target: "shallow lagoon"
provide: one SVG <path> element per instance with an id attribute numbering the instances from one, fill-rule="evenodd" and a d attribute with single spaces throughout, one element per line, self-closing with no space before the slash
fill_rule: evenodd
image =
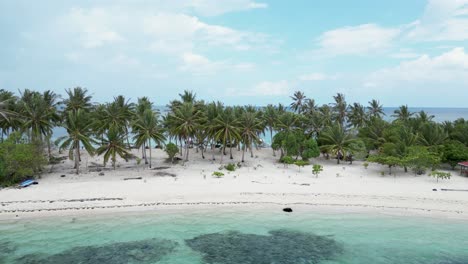
<path id="1" fill-rule="evenodd" d="M 0 223 L 0 263 L 205 263 L 284 263 L 412 263 L 457 264 L 468 263 L 468 222 L 461 220 L 434 219 L 430 218 L 357 213 L 321 212 L 313 210 L 296 210 L 292 213 L 283 213 L 280 208 L 215 208 L 210 209 L 168 210 L 158 210 L 151 212 L 108 215 L 95 217 L 63 217 Z"/>

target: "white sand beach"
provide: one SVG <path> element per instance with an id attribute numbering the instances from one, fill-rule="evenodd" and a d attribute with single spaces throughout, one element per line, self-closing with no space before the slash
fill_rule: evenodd
<path id="1" fill-rule="evenodd" d="M 153 152 L 153 169 L 149 169 L 143 162 L 139 165 L 133 160 L 126 162 L 120 159 L 117 164 L 118 168 L 114 171 L 109 163 L 100 173 L 94 165 L 102 165 L 102 157 L 89 157 L 83 154 L 80 175 L 74 174 L 73 161 L 67 160 L 46 170 L 50 173 L 44 173 L 38 180 L 39 184 L 22 189 L 8 188 L 0 190 L 0 220 L 83 214 L 90 215 L 105 213 L 174 208 L 190 208 L 195 209 L 203 207 L 268 205 L 277 206 L 280 211 L 282 207 L 303 208 L 340 211 L 368 211 L 387 214 L 415 214 L 432 217 L 455 218 L 468 218 L 468 191 L 444 191 L 440 189 L 468 189 L 468 178 L 460 176 L 458 171 L 451 171 L 452 179 L 439 181 L 426 175 L 415 176 L 412 172 L 404 173 L 402 169 L 395 169 L 396 175 L 388 175 L 388 168 L 377 164 L 372 164 L 366 169 L 362 166 L 362 162 L 336 164 L 336 160 L 326 160 L 321 157 L 310 161 L 324 166 L 323 172 L 316 178 L 311 172 L 311 165 L 299 169 L 295 164 L 286 168 L 273 157 L 271 149 L 263 149 L 254 152 L 255 158 L 246 153 L 246 161 L 235 171 L 220 170 L 220 157 L 219 150 L 215 150 L 216 161 L 211 161 L 211 150 L 202 159 L 200 154 L 191 149 L 189 162 L 172 165 L 166 161 L 167 154 L 156 148 Z M 234 160 L 229 160 L 229 154 L 224 157 L 224 162 L 240 162 L 241 152 L 233 150 Z M 213 171 L 221 171 L 226 175 L 220 179 L 212 176 Z M 135 150 L 134 154 L 140 156 L 139 152 Z M 124 179 L 138 177 L 142 179 Z M 386 176 L 380 175 L 383 170 Z"/>

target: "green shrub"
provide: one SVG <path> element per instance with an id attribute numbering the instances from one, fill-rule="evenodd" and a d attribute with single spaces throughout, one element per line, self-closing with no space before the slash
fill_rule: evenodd
<path id="1" fill-rule="evenodd" d="M 322 170 L 323 172 L 323 166 L 319 164 L 314 164 L 312 168 L 312 172 L 316 177 L 316 179 Z"/>
<path id="2" fill-rule="evenodd" d="M 216 171 L 212 173 L 212 176 L 219 178 L 223 177 L 224 175 L 224 173 L 217 171 Z"/>
<path id="3" fill-rule="evenodd" d="M 230 163 L 226 165 L 225 164 L 224 168 L 229 171 L 235 171 L 236 169 L 236 165 L 232 163 Z"/>
<path id="4" fill-rule="evenodd" d="M 451 173 L 447 172 L 435 171 L 433 171 L 428 175 L 434 177 L 437 179 L 437 183 L 439 179 L 450 179 L 451 177 Z"/>
<path id="5" fill-rule="evenodd" d="M 174 159 L 175 155 L 179 152 L 179 149 L 176 144 L 172 143 L 168 143 L 165 148 L 165 152 L 168 154 L 169 158 L 170 159 L 172 163 L 174 163 Z"/>
<path id="6" fill-rule="evenodd" d="M 368 162 L 364 162 L 363 165 L 366 170 L 367 170 L 367 169 L 369 165 L 369 163 Z"/>
<path id="7" fill-rule="evenodd" d="M 299 172 L 300 170 L 300 168 L 305 166 L 310 164 L 308 163 L 310 162 L 302 160 L 298 160 L 294 162 L 295 165 L 299 167 Z"/>
<path id="8" fill-rule="evenodd" d="M 286 156 L 282 157 L 280 161 L 285 165 L 286 168 L 289 165 L 294 164 L 294 159 L 290 156 Z"/>

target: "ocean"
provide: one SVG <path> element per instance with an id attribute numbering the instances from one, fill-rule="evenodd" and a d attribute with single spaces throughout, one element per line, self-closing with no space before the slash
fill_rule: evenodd
<path id="1" fill-rule="evenodd" d="M 105 264 L 109 263 L 212 264 L 268 264 L 311 263 L 332 264 L 336 263 L 365 264 L 468 264 L 468 221 L 362 213 L 338 212 L 325 212 L 309 209 L 285 213 L 279 208 L 236 208 L 193 209 L 161 211 L 157 209 L 151 212 L 121 214 L 90 217 L 57 217 L 50 219 L 22 220 L 0 223 L 0 263 L 94 263 Z"/>

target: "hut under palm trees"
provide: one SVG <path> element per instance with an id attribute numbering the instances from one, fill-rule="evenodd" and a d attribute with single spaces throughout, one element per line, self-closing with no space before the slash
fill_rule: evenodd
<path id="1" fill-rule="evenodd" d="M 468 176 L 468 161 L 464 161 L 466 162 L 459 162 L 458 164 L 461 168 L 460 173 L 461 174 L 459 175 Z"/>

